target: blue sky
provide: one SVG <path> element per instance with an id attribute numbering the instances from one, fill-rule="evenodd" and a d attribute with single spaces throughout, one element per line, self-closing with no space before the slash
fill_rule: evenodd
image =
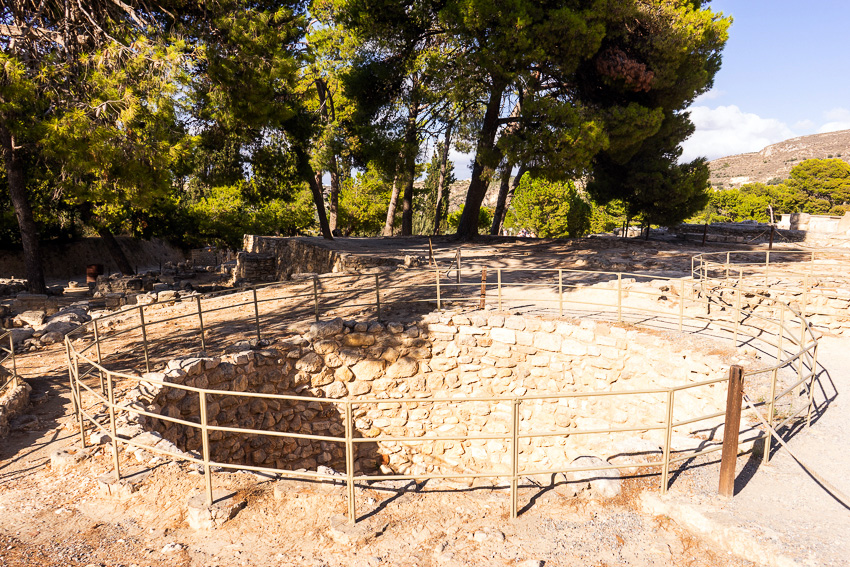
<path id="1" fill-rule="evenodd" d="M 690 110 L 696 127 L 694 135 L 683 144 L 683 161 L 702 156 L 712 159 L 729 155 L 760 150 L 767 145 L 793 137 L 822 132 L 850 129 L 850 0 L 715 0 L 710 3 L 713 10 L 734 18 L 723 54 L 723 63 L 711 90 L 697 99 Z M 471 156 L 452 151 L 456 178 L 468 180 Z"/>
<path id="2" fill-rule="evenodd" d="M 713 89 L 697 99 L 691 110 L 696 132 L 683 146 L 685 160 L 702 155 L 711 159 L 727 155 L 760 150 L 765 146 L 791 137 L 850 128 L 850 44 L 847 39 L 850 26 L 850 2 L 834 0 L 810 0 L 806 2 L 783 0 L 716 0 L 711 3 L 712 9 L 732 16 L 734 20 L 723 55 L 723 66 L 716 76 Z"/>

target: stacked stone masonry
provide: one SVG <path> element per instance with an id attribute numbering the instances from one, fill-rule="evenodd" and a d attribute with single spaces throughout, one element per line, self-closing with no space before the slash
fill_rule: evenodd
<path id="1" fill-rule="evenodd" d="M 340 400 L 377 400 L 353 405 L 354 437 L 375 440 L 357 444 L 355 471 L 414 474 L 438 473 L 509 473 L 512 401 L 472 401 L 467 398 L 667 388 L 725 376 L 727 369 L 719 356 L 698 354 L 668 335 L 587 321 L 552 320 L 482 311 L 463 314 L 435 313 L 414 324 L 343 321 L 339 319 L 314 324 L 308 333 L 291 337 L 267 349 L 206 358 L 173 359 L 164 372 L 146 374 L 128 399 L 130 408 L 145 409 L 164 416 L 200 423 L 198 394 L 152 383 L 158 381 L 214 390 L 292 395 Z M 206 394 L 209 425 L 339 437 L 340 442 L 214 431 L 210 433 L 212 459 L 219 462 L 295 470 L 327 466 L 344 471 L 345 404 L 328 401 L 263 399 L 229 394 Z M 561 437 L 520 439 L 520 470 L 563 468 L 580 455 L 612 456 L 617 442 L 639 437 L 663 446 L 664 426 L 666 415 L 666 392 L 640 395 L 524 400 L 518 407 L 521 433 L 563 430 Z M 725 405 L 725 383 L 676 392 L 675 420 L 719 412 Z M 201 430 L 157 419 L 141 421 L 186 452 L 201 453 Z M 382 442 L 381 437 L 461 436 L 466 435 L 504 435 L 506 439 Z M 639 432 L 582 435 L 569 432 L 612 428 L 637 427 Z M 451 402 L 427 401 L 451 397 Z M 423 399 L 404 403 L 401 398 Z"/>

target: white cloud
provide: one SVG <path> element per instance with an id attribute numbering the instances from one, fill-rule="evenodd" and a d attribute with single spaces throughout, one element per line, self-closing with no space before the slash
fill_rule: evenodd
<path id="1" fill-rule="evenodd" d="M 682 161 L 689 161 L 697 157 L 703 156 L 710 159 L 742 153 L 757 151 L 770 144 L 784 140 L 794 136 L 792 130 L 783 122 L 770 118 L 763 118 L 755 114 L 742 112 L 736 105 L 712 107 L 702 106 L 692 106 L 689 110 L 696 129 L 694 134 L 682 144 L 683 148 Z"/>
<path id="2" fill-rule="evenodd" d="M 705 102 L 705 101 L 718 99 L 719 98 L 726 94 L 726 92 L 722 90 L 716 89 L 712 89 L 707 92 L 700 95 L 694 99 L 694 104 L 700 104 Z"/>
<path id="3" fill-rule="evenodd" d="M 793 130 L 799 133 L 804 132 L 813 131 L 816 125 L 812 120 L 807 119 L 796 122 L 793 126 Z"/>
<path id="4" fill-rule="evenodd" d="M 471 179 L 471 166 L 475 156 L 471 153 L 463 153 L 459 152 L 452 148 L 449 153 L 449 160 L 453 162 L 454 166 L 454 174 L 457 180 Z"/>
<path id="5" fill-rule="evenodd" d="M 825 118 L 830 121 L 817 128 L 819 133 L 833 132 L 836 131 L 850 129 L 850 110 L 838 107 L 840 108 L 834 108 L 824 113 Z"/>

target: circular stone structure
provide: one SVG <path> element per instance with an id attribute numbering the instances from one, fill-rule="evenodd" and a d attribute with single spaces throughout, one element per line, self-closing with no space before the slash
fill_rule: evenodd
<path id="1" fill-rule="evenodd" d="M 254 431 L 210 430 L 209 453 L 214 462 L 286 470 L 315 470 L 319 465 L 345 471 L 346 407 L 335 400 L 350 400 L 356 449 L 353 472 L 414 475 L 443 474 L 509 475 L 511 471 L 511 424 L 516 410 L 520 471 L 544 471 L 563 468 L 580 456 L 612 457 L 623 453 L 621 447 L 640 438 L 658 460 L 665 442 L 669 387 L 679 388 L 673 400 L 675 422 L 713 416 L 698 426 L 708 431 L 722 422 L 728 364 L 721 354 L 701 354 L 694 341 L 675 334 L 589 320 L 575 321 L 477 311 L 458 314 L 436 312 L 415 323 L 365 323 L 338 319 L 313 324 L 308 332 L 290 337 L 267 348 L 214 357 L 174 359 L 163 372 L 147 373 L 129 396 L 133 408 L 172 419 L 140 416 L 142 424 L 187 452 L 201 455 L 202 429 L 170 420 L 201 424 L 199 393 L 179 386 L 217 391 L 205 395 L 207 426 Z M 338 438 L 337 442 L 279 435 L 275 433 Z M 690 425 L 674 428 L 673 434 L 686 435 L 694 430 Z M 448 439 L 429 440 L 435 435 Z"/>

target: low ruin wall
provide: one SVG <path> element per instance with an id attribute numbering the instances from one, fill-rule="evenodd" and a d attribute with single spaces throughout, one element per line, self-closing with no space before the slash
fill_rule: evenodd
<path id="1" fill-rule="evenodd" d="M 340 319 L 314 324 L 308 333 L 294 336 L 267 349 L 215 357 L 176 359 L 161 373 L 143 374 L 143 382 L 129 395 L 130 406 L 199 424 L 198 394 L 150 383 L 154 380 L 216 390 L 377 401 L 353 405 L 354 436 L 376 441 L 357 444 L 355 471 L 414 474 L 441 473 L 510 472 L 510 439 L 513 401 L 471 401 L 467 398 L 668 388 L 725 376 L 728 368 L 719 354 L 702 355 L 681 336 L 588 321 L 552 320 L 482 311 L 465 314 L 435 313 L 414 324 L 345 322 Z M 520 470 L 561 468 L 580 455 L 612 456 L 616 441 L 639 437 L 663 445 L 667 393 L 523 400 L 518 407 L 520 433 L 561 430 L 564 436 L 520 439 Z M 210 425 L 344 437 L 344 405 L 327 401 L 261 399 L 229 394 L 211 394 L 207 396 L 207 418 Z M 213 461 L 288 469 L 314 469 L 320 464 L 344 471 L 344 443 L 215 431 L 210 434 Z M 675 398 L 675 420 L 717 412 L 725 406 L 725 383 L 677 391 Z M 200 452 L 201 430 L 150 418 L 144 424 L 186 451 Z M 383 442 L 378 436 L 422 436 L 429 435 L 505 435 L 507 439 Z M 637 427 L 638 432 L 585 435 L 569 431 L 613 428 Z M 414 402 L 398 402 L 402 398 L 423 398 Z M 449 397 L 450 401 L 425 401 Z"/>

